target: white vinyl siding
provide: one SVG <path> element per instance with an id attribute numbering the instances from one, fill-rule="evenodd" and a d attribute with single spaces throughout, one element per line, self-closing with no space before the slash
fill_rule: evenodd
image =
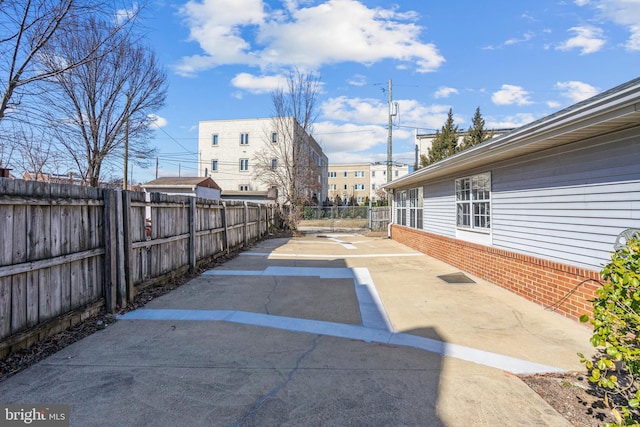
<path id="1" fill-rule="evenodd" d="M 456 235 L 456 210 L 455 195 L 451 190 L 451 181 L 446 180 L 438 182 L 431 183 L 424 187 L 423 214 L 424 219 L 423 226 L 424 230 L 432 233 L 454 238 Z"/>
<path id="2" fill-rule="evenodd" d="M 627 228 L 640 228 L 640 151 L 638 138 L 615 138 L 610 134 L 606 139 L 601 137 L 591 141 L 600 143 L 589 145 L 583 142 L 557 148 L 537 155 L 530 155 L 510 164 L 498 164 L 493 171 L 492 214 L 493 242 L 494 246 L 582 267 L 598 270 L 609 261 L 616 235 Z"/>

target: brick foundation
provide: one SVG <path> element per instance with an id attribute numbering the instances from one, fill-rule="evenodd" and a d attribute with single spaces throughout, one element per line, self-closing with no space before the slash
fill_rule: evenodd
<path id="1" fill-rule="evenodd" d="M 597 281 L 601 280 L 599 272 L 572 266 L 517 253 L 437 235 L 420 230 L 400 226 L 393 224 L 391 232 L 394 240 L 432 257 L 443 261 L 475 276 L 484 279 L 538 304 L 576 320 L 582 315 L 592 313 L 592 306 L 589 300 L 593 298 L 600 285 Z M 582 283 L 575 291 L 571 293 L 580 283 Z"/>

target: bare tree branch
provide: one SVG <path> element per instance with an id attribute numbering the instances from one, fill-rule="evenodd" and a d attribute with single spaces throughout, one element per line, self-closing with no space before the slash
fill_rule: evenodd
<path id="1" fill-rule="evenodd" d="M 254 158 L 254 173 L 257 179 L 272 188 L 277 188 L 279 202 L 288 209 L 288 226 L 292 229 L 296 228 L 298 217 L 297 206 L 314 202 L 317 204 L 322 191 L 321 150 L 311 134 L 316 117 L 315 106 L 319 90 L 319 79 L 313 75 L 304 74 L 295 69 L 288 76 L 286 89 L 277 89 L 272 94 L 274 113 L 270 129 L 265 130 L 265 139 L 270 142 L 272 138 L 271 132 L 277 134 L 277 141 L 268 143 Z"/>
<path id="2" fill-rule="evenodd" d="M 133 151 L 144 152 L 152 158 L 153 152 L 147 145 L 151 121 L 148 116 L 163 106 L 166 96 L 166 75 L 159 65 L 156 57 L 151 51 L 132 38 L 131 34 L 122 32 L 104 42 L 106 36 L 114 33 L 110 23 L 94 20 L 78 23 L 83 29 L 83 37 L 79 38 L 72 34 L 62 40 L 59 50 L 46 56 L 51 59 L 43 64 L 49 69 L 56 69 L 57 58 L 70 58 L 71 62 L 92 55 L 92 60 L 65 72 L 57 74 L 50 80 L 58 90 L 49 94 L 49 101 L 57 107 L 47 112 L 48 120 L 57 140 L 65 147 L 68 154 L 75 163 L 83 178 L 92 186 L 97 186 L 100 180 L 102 168 L 111 159 L 120 155 L 125 137 L 125 124 L 128 124 L 128 137 Z M 136 162 L 145 161 L 137 156 L 131 156 Z"/>

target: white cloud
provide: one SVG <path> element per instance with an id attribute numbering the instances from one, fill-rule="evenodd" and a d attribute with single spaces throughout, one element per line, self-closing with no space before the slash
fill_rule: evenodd
<path id="1" fill-rule="evenodd" d="M 164 127 L 168 125 L 168 120 L 165 118 L 154 114 L 150 114 L 146 117 L 152 122 L 155 127 L 160 128 Z"/>
<path id="2" fill-rule="evenodd" d="M 528 33 L 523 34 L 522 38 L 513 38 L 508 40 L 503 43 L 506 45 L 511 45 L 520 43 L 525 42 L 530 40 L 534 37 L 534 33 L 530 32 L 526 32 Z"/>
<path id="3" fill-rule="evenodd" d="M 547 101 L 546 104 L 549 108 L 557 109 L 557 108 L 561 107 L 562 104 L 560 102 L 556 101 Z"/>
<path id="4" fill-rule="evenodd" d="M 286 1 L 284 9 L 269 9 L 263 0 L 190 0 L 180 10 L 190 30 L 190 39 L 199 43 L 204 53 L 183 58 L 175 70 L 182 75 L 193 75 L 199 71 L 227 64 L 255 65 L 267 69 L 293 65 L 305 69 L 314 69 L 326 64 L 345 62 L 354 62 L 370 64 L 387 59 L 413 64 L 418 73 L 430 72 L 439 68 L 444 59 L 433 44 L 419 41 L 423 28 L 415 24 L 416 12 L 399 13 L 396 9 L 369 8 L 357 0 L 329 0 L 315 6 L 305 6 L 303 1 Z"/>
<path id="5" fill-rule="evenodd" d="M 269 76 L 257 76 L 247 73 L 238 73 L 231 81 L 233 86 L 246 91 L 257 94 L 269 93 L 280 87 L 286 87 L 286 77 L 281 75 Z"/>
<path id="6" fill-rule="evenodd" d="M 491 99 L 497 105 L 527 105 L 532 103 L 529 98 L 529 93 L 519 86 L 511 85 L 507 84 L 503 84 L 500 90 L 494 92 Z"/>
<path id="7" fill-rule="evenodd" d="M 362 86 L 366 85 L 367 78 L 363 75 L 357 74 L 359 75 L 355 75 L 349 79 L 348 84 L 352 85 L 353 86 Z"/>
<path id="8" fill-rule="evenodd" d="M 324 119 L 361 124 L 385 124 L 388 120 L 388 104 L 379 100 L 373 99 L 349 98 L 345 96 L 335 98 L 331 98 L 323 102 L 320 106 L 321 114 Z"/>
<path id="9" fill-rule="evenodd" d="M 327 121 L 322 121 L 314 124 L 314 137 L 322 146 L 324 152 L 328 155 L 339 153 L 354 153 L 368 150 L 382 144 L 386 144 L 387 138 L 387 130 L 384 126 L 366 125 L 361 125 L 349 123 L 339 123 Z M 345 163 L 344 159 L 339 162 Z"/>
<path id="10" fill-rule="evenodd" d="M 569 99 L 575 103 L 579 102 L 583 100 L 591 97 L 595 95 L 599 92 L 599 89 L 586 83 L 578 81 L 568 81 L 566 82 L 557 82 L 555 86 L 561 93 L 561 95 Z"/>
<path id="11" fill-rule="evenodd" d="M 444 87 L 445 86 L 438 88 L 438 89 L 434 94 L 435 99 L 442 98 L 447 98 L 451 95 L 454 94 L 458 94 L 459 92 L 456 88 L 448 87 Z"/>
<path id="12" fill-rule="evenodd" d="M 521 113 L 511 116 L 507 116 L 499 119 L 486 117 L 486 127 L 489 129 L 502 129 L 517 128 L 527 124 L 535 120 L 534 115 L 529 113 Z"/>
<path id="13" fill-rule="evenodd" d="M 561 50 L 565 50 L 580 49 L 580 55 L 583 55 L 597 52 L 604 46 L 605 42 L 602 29 L 591 26 L 579 26 L 570 28 L 568 31 L 575 33 L 575 36 L 560 44 L 556 49 Z"/>
<path id="14" fill-rule="evenodd" d="M 630 34 L 625 47 L 629 50 L 635 51 L 640 50 L 640 2 L 636 0 L 600 0 L 593 2 L 588 2 L 589 4 L 593 3 L 602 17 L 618 25 L 625 27 Z"/>
<path id="15" fill-rule="evenodd" d="M 574 3 L 579 6 L 583 6 L 587 4 L 589 4 L 590 0 L 575 0 Z"/>

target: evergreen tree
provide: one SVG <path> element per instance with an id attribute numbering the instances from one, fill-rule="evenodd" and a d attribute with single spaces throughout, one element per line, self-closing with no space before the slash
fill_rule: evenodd
<path id="1" fill-rule="evenodd" d="M 484 128 L 485 124 L 485 121 L 481 114 L 479 106 L 477 107 L 472 121 L 472 126 L 468 130 L 459 149 L 461 151 L 471 147 L 479 144 L 493 137 L 493 131 L 489 131 Z"/>
<path id="2" fill-rule="evenodd" d="M 454 124 L 452 109 L 450 109 L 445 123 L 442 127 L 440 131 L 437 131 L 431 147 L 428 152 L 427 164 L 431 164 L 443 159 L 456 153 L 457 151 L 458 134 L 459 130 L 458 126 Z"/>

